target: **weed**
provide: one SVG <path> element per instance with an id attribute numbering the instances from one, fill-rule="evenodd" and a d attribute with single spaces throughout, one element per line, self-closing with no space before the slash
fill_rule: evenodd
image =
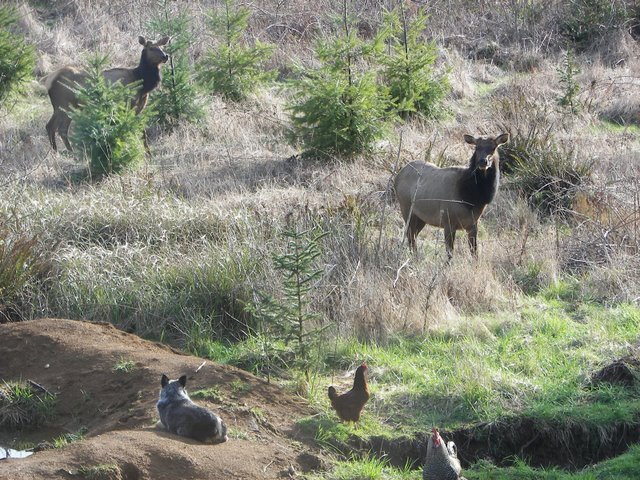
<path id="1" fill-rule="evenodd" d="M 266 416 L 264 412 L 261 408 L 257 407 L 251 407 L 250 410 L 251 413 L 256 419 L 257 420 L 262 423 L 266 421 Z"/>
<path id="2" fill-rule="evenodd" d="M 584 50 L 599 40 L 606 34 L 612 30 L 619 28 L 626 19 L 626 7 L 624 2 L 605 0 L 578 0 L 568 3 L 565 17 L 560 25 L 562 34 L 578 48 Z"/>
<path id="3" fill-rule="evenodd" d="M 353 458 L 348 461 L 336 461 L 330 470 L 327 474 L 313 475 L 309 478 L 316 480 L 417 480 L 422 477 L 421 472 L 411 469 L 410 465 L 400 469 L 389 467 L 387 462 L 384 458 L 380 459 L 371 454 L 366 454 L 360 458 Z"/>
<path id="4" fill-rule="evenodd" d="M 58 449 L 62 448 L 71 443 L 77 442 L 83 440 L 87 430 L 84 426 L 76 432 L 71 433 L 67 433 L 59 436 L 53 439 L 52 442 L 54 448 Z"/>
<path id="5" fill-rule="evenodd" d="M 110 480 L 114 478 L 120 478 L 121 471 L 117 464 L 102 464 L 98 465 L 89 467 L 83 466 L 78 469 L 78 474 L 87 480 Z"/>
<path id="6" fill-rule="evenodd" d="M 247 432 L 233 428 L 229 428 L 228 431 L 228 437 L 232 439 L 242 440 L 246 440 L 250 438 Z"/>
<path id="7" fill-rule="evenodd" d="M 114 373 L 115 372 L 119 372 L 128 373 L 132 372 L 135 367 L 135 362 L 131 360 L 124 359 L 122 356 L 116 363 L 113 368 Z"/>
<path id="8" fill-rule="evenodd" d="M 221 402 L 223 399 L 223 395 L 220 390 L 219 386 L 215 386 L 204 389 L 202 389 L 189 393 L 192 398 L 208 400 L 216 402 Z"/>
<path id="9" fill-rule="evenodd" d="M 231 382 L 230 386 L 232 391 L 235 395 L 244 395 L 252 390 L 252 385 L 239 379 L 236 379 Z"/>

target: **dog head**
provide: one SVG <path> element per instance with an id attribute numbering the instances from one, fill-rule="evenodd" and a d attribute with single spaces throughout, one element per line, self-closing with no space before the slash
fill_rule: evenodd
<path id="1" fill-rule="evenodd" d="M 170 380 L 164 373 L 161 378 L 161 384 L 160 399 L 165 399 L 167 400 L 181 398 L 189 398 L 187 392 L 185 388 L 187 379 L 186 375 L 181 376 L 178 380 Z"/>

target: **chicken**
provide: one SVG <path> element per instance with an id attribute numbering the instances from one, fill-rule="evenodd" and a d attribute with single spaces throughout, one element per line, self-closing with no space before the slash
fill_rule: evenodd
<path id="1" fill-rule="evenodd" d="M 423 480 L 466 480 L 460 476 L 461 466 L 457 456 L 457 449 L 453 441 L 448 442 L 446 445 L 435 426 L 432 430 L 432 435 L 428 441 L 427 450 L 423 471 Z"/>
<path id="2" fill-rule="evenodd" d="M 328 389 L 328 395 L 332 405 L 341 420 L 357 422 L 359 419 L 364 406 L 370 398 L 367 382 L 365 377 L 365 373 L 369 367 L 363 362 L 356 370 L 354 381 L 353 388 L 347 392 L 340 395 L 337 394 L 336 390 L 332 385 Z"/>

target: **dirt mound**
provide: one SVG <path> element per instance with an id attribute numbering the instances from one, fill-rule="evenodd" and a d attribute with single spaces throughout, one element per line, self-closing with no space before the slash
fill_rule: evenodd
<path id="1" fill-rule="evenodd" d="M 54 424 L 48 432 L 0 432 L 0 445 L 21 441 L 40 441 L 56 433 L 86 431 L 83 441 L 71 443 L 61 449 L 40 451 L 25 459 L 9 459 L 0 462 L 0 479 L 73 478 L 149 479 L 180 478 L 215 479 L 227 478 L 266 479 L 287 477 L 289 469 L 304 470 L 318 460 L 307 447 L 293 440 L 302 440 L 294 427 L 296 419 L 313 413 L 304 402 L 242 370 L 208 362 L 196 372 L 204 361 L 120 331 L 108 324 L 50 319 L 2 325 L 0 348 L 0 380 L 32 380 L 57 396 Z M 211 446 L 172 435 L 154 427 L 158 417 L 155 406 L 162 372 L 174 378 L 187 373 L 189 392 L 213 387 L 215 394 L 197 402 L 219 413 L 229 428 L 230 440 L 223 444 Z"/>
<path id="2" fill-rule="evenodd" d="M 631 387 L 640 381 L 640 359 L 633 356 L 626 356 L 607 365 L 592 375 L 590 383 L 593 387 L 604 383 L 626 387 Z"/>

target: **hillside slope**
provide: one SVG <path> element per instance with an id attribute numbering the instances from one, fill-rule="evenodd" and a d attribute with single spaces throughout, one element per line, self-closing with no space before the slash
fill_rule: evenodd
<path id="1" fill-rule="evenodd" d="M 305 453 L 307 448 L 293 442 L 295 419 L 310 414 L 309 406 L 279 389 L 239 369 L 208 362 L 196 373 L 203 361 L 120 331 L 108 324 L 55 319 L 43 319 L 2 326 L 0 377 L 4 380 L 33 380 L 57 395 L 53 424 L 61 433 L 87 429 L 84 439 L 59 449 L 44 450 L 24 459 L 12 459 L 0 462 L 0 479 L 72 478 L 79 471 L 100 465 L 117 465 L 118 472 L 109 478 L 137 479 L 190 478 L 209 479 L 231 478 L 280 479 L 291 469 L 304 470 L 317 459 Z M 188 392 L 214 387 L 216 402 L 197 400 L 220 414 L 230 428 L 230 439 L 227 443 L 211 446 L 172 435 L 154 427 L 158 418 L 155 406 L 159 390 L 159 378 L 164 371 L 173 379 L 182 374 L 188 374 Z M 31 437 L 29 433 L 0 433 L 0 444 Z M 131 371 L 113 369 L 116 364 L 134 362 Z"/>

